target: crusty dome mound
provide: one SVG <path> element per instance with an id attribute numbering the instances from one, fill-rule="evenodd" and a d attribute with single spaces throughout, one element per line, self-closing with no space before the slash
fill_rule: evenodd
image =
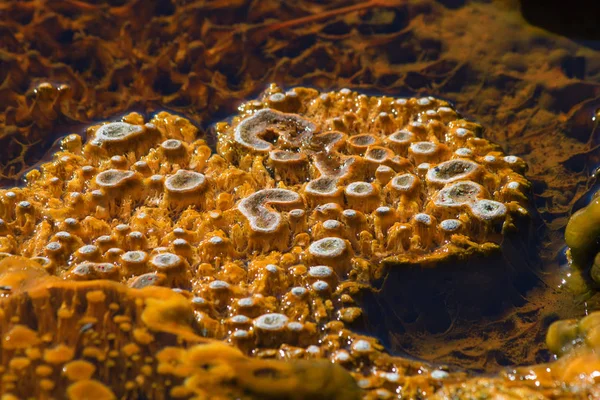
<path id="1" fill-rule="evenodd" d="M 495 145 L 479 137 L 480 126 L 462 119 L 447 103 L 434 98 L 404 99 L 365 96 L 347 89 L 326 93 L 300 87 L 286 92 L 272 85 L 259 99 L 243 104 L 231 123 L 217 123 L 217 152 L 197 137 L 197 129 L 186 119 L 162 111 L 148 121 L 134 112 L 117 121 L 89 127 L 85 138 L 69 134 L 52 160 L 28 174 L 26 186 L 0 191 L 2 321 L 3 392 L 23 396 L 76 397 L 89 392 L 106 398 L 134 396 L 157 398 L 201 398 L 203 394 L 254 398 L 351 398 L 359 395 L 355 382 L 367 398 L 389 398 L 399 393 L 408 398 L 433 395 L 447 379 L 463 379 L 417 362 L 389 356 L 376 339 L 357 332 L 364 317 L 358 294 L 383 275 L 383 266 L 431 263 L 498 250 L 507 232 L 518 230 L 518 222 L 526 217 L 528 182 L 524 177 L 525 164 L 517 157 L 504 155 Z M 296 360 L 286 364 L 266 359 Z"/>

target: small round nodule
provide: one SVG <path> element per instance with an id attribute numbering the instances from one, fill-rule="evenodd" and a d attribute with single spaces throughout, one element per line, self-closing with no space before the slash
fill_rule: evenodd
<path id="1" fill-rule="evenodd" d="M 229 283 L 226 282 L 221 280 L 215 280 L 211 282 L 210 283 L 208 286 L 211 290 L 228 290 L 230 287 Z"/>
<path id="2" fill-rule="evenodd" d="M 350 196 L 361 197 L 367 197 L 371 195 L 375 192 L 374 186 L 370 183 L 366 182 L 353 182 L 348 185 L 345 190 L 346 195 Z"/>
<path id="3" fill-rule="evenodd" d="M 81 167 L 81 171 L 87 176 L 91 175 L 95 170 L 95 167 L 94 167 L 90 165 L 86 165 Z"/>
<path id="4" fill-rule="evenodd" d="M 431 372 L 431 377 L 434 379 L 439 380 L 444 379 L 450 376 L 448 372 L 440 370 L 435 370 Z"/>
<path id="5" fill-rule="evenodd" d="M 455 130 L 455 134 L 459 137 L 463 138 L 470 135 L 474 135 L 473 134 L 470 130 L 463 128 L 458 128 Z"/>
<path id="6" fill-rule="evenodd" d="M 95 139 L 101 142 L 121 142 L 125 141 L 142 133 L 144 129 L 140 126 L 131 124 L 124 122 L 113 122 L 101 126 L 96 132 Z"/>
<path id="7" fill-rule="evenodd" d="M 304 328 L 304 324 L 294 321 L 287 324 L 288 331 L 289 330 L 293 332 L 301 332 Z"/>
<path id="8" fill-rule="evenodd" d="M 20 209 L 27 210 L 31 209 L 32 207 L 31 203 L 27 201 L 22 201 L 17 204 L 17 205 Z"/>
<path id="9" fill-rule="evenodd" d="M 179 151 L 183 149 L 183 144 L 180 140 L 174 139 L 168 139 L 161 143 L 161 148 L 166 151 L 171 152 Z"/>
<path id="10" fill-rule="evenodd" d="M 163 182 L 164 180 L 164 176 L 159 174 L 154 174 L 156 175 L 152 175 L 149 179 L 151 184 L 159 184 Z"/>
<path id="11" fill-rule="evenodd" d="M 32 257 L 31 260 L 38 263 L 39 264 L 43 267 L 47 267 L 51 265 L 52 261 L 48 258 L 43 256 L 35 256 L 37 257 Z"/>
<path id="12" fill-rule="evenodd" d="M 282 164 L 284 163 L 289 164 L 294 164 L 305 161 L 307 156 L 302 153 L 299 153 L 290 151 L 282 150 L 274 150 L 269 153 L 269 158 L 274 161 L 278 162 Z"/>
<path id="13" fill-rule="evenodd" d="M 305 294 L 306 296 L 307 291 L 304 287 L 296 286 L 298 287 L 294 287 L 290 290 L 291 294 L 298 298 L 302 298 Z"/>
<path id="14" fill-rule="evenodd" d="M 136 161 L 133 165 L 134 168 L 139 171 L 144 171 L 149 170 L 149 167 L 146 161 L 140 160 L 141 161 Z"/>
<path id="15" fill-rule="evenodd" d="M 270 102 L 275 103 L 279 103 L 285 101 L 286 97 L 284 93 L 275 93 L 271 95 L 270 95 L 268 99 Z"/>
<path id="16" fill-rule="evenodd" d="M 375 215 L 379 216 L 380 217 L 384 217 L 392 214 L 392 210 L 390 207 L 386 206 L 379 206 L 375 211 Z"/>
<path id="17" fill-rule="evenodd" d="M 142 240 L 144 236 L 143 233 L 142 233 L 138 231 L 133 231 L 129 233 L 128 233 L 127 237 L 132 240 L 137 241 L 138 241 Z"/>
<path id="18" fill-rule="evenodd" d="M 182 238 L 178 238 L 174 240 L 173 241 L 172 243 L 174 247 L 179 248 L 185 248 L 190 245 L 189 244 L 188 241 Z"/>
<path id="19" fill-rule="evenodd" d="M 309 182 L 305 188 L 305 192 L 316 195 L 327 195 L 331 196 L 336 194 L 338 192 L 337 179 L 330 177 L 321 177 L 316 179 Z"/>
<path id="20" fill-rule="evenodd" d="M 347 209 L 342 212 L 342 214 L 343 216 L 348 219 L 352 219 L 356 218 L 358 214 L 357 211 L 356 211 L 352 209 Z"/>
<path id="21" fill-rule="evenodd" d="M 71 269 L 70 273 L 71 277 L 78 279 L 92 279 L 95 275 L 94 267 L 94 263 L 88 262 L 78 264 Z"/>
<path id="22" fill-rule="evenodd" d="M 285 327 L 288 322 L 288 317 L 282 314 L 276 313 L 270 313 L 259 316 L 253 322 L 254 327 L 261 330 L 270 331 L 280 331 Z"/>
<path id="23" fill-rule="evenodd" d="M 455 154 L 459 156 L 460 157 L 469 157 L 473 155 L 473 151 L 467 148 L 460 148 L 455 151 Z"/>
<path id="24" fill-rule="evenodd" d="M 337 351 L 333 354 L 333 358 L 335 361 L 340 363 L 344 363 L 350 360 L 351 359 L 350 355 L 347 350 L 342 349 Z"/>
<path id="25" fill-rule="evenodd" d="M 336 230 L 340 228 L 342 226 L 340 222 L 335 220 L 327 220 L 323 222 L 323 227 L 328 230 Z"/>
<path id="26" fill-rule="evenodd" d="M 346 250 L 346 245 L 345 241 L 339 238 L 335 237 L 328 237 L 319 240 L 313 243 L 309 247 L 309 251 L 313 256 L 329 258 L 334 258 L 339 256 L 343 254 Z"/>
<path id="27" fill-rule="evenodd" d="M 448 233 L 457 231 L 461 228 L 462 224 L 463 223 L 459 220 L 455 219 L 446 219 L 448 220 L 443 220 L 440 224 L 440 229 Z"/>
<path id="28" fill-rule="evenodd" d="M 365 154 L 365 159 L 378 163 L 381 163 L 389 159 L 393 159 L 395 155 L 392 150 L 382 147 L 378 146 L 374 146 L 369 148 Z"/>
<path id="29" fill-rule="evenodd" d="M 100 190 L 96 189 L 98 190 L 93 190 L 91 193 L 93 200 L 97 202 L 102 201 L 102 200 L 105 196 L 105 194 L 103 190 Z"/>
<path id="30" fill-rule="evenodd" d="M 72 239 L 73 241 L 73 236 L 68 232 L 64 231 L 60 231 L 56 233 L 54 237 L 59 241 L 62 242 L 70 242 Z"/>
<path id="31" fill-rule="evenodd" d="M 372 348 L 371 344 L 367 341 L 362 339 L 355 342 L 354 342 L 352 346 L 352 350 L 361 353 L 369 352 L 373 349 Z"/>
<path id="32" fill-rule="evenodd" d="M 348 143 L 352 146 L 356 148 L 362 148 L 366 149 L 369 146 L 373 145 L 377 143 L 377 139 L 373 136 L 369 134 L 362 134 L 358 135 L 352 136 L 348 139 Z"/>
<path id="33" fill-rule="evenodd" d="M 209 243 L 213 245 L 220 245 L 224 243 L 224 239 L 219 236 L 214 236 L 209 239 Z"/>
<path id="34" fill-rule="evenodd" d="M 386 183 L 394 176 L 395 172 L 391 167 L 384 165 L 379 165 L 376 170 L 375 174 L 378 180 L 383 182 Z"/>
<path id="35" fill-rule="evenodd" d="M 316 278 L 323 279 L 331 277 L 333 274 L 333 270 L 332 268 L 328 266 L 321 265 L 319 266 L 314 266 L 309 268 L 309 272 L 308 273 L 310 277 Z"/>
<path id="36" fill-rule="evenodd" d="M 416 154 L 430 155 L 435 153 L 438 146 L 434 143 L 425 141 L 423 142 L 412 143 L 410 146 L 411 151 Z"/>
<path id="37" fill-rule="evenodd" d="M 70 227 L 76 227 L 78 225 L 78 221 L 74 218 L 66 218 L 64 221 L 65 224 Z"/>
<path id="38" fill-rule="evenodd" d="M 125 262 L 132 263 L 144 263 L 148 260 L 148 256 L 146 252 L 139 250 L 135 251 L 129 251 L 121 255 L 121 260 Z"/>
<path id="39" fill-rule="evenodd" d="M 99 255 L 100 251 L 98 247 L 94 245 L 85 245 L 81 247 L 76 251 L 77 256 L 78 256 L 85 259 L 90 259 L 95 257 Z"/>
<path id="40" fill-rule="evenodd" d="M 160 280 L 160 275 L 154 272 L 150 273 L 147 273 L 139 276 L 132 281 L 129 285 L 131 288 L 140 289 L 145 287 L 152 286 L 159 284 Z"/>
<path id="41" fill-rule="evenodd" d="M 156 255 L 152 258 L 151 263 L 156 269 L 160 271 L 164 271 L 176 269 L 181 266 L 182 262 L 183 262 L 181 257 L 175 254 L 171 253 L 161 253 Z"/>
<path id="42" fill-rule="evenodd" d="M 232 335 L 234 338 L 239 340 L 248 338 L 250 335 L 248 331 L 247 330 L 243 330 L 239 329 L 241 330 L 236 330 Z"/>
<path id="43" fill-rule="evenodd" d="M 95 253 L 99 251 L 98 247 L 94 245 L 84 245 L 78 249 L 78 252 L 82 254 L 91 254 Z"/>
<path id="44" fill-rule="evenodd" d="M 237 301 L 237 305 L 240 307 L 246 308 L 249 307 L 253 307 L 256 303 L 256 301 L 251 297 L 244 297 L 246 298 L 242 298 Z"/>
<path id="45" fill-rule="evenodd" d="M 330 288 L 328 283 L 324 281 L 320 280 L 318 280 L 312 284 L 312 287 L 314 291 L 320 293 L 327 292 L 329 289 Z"/>
<path id="46" fill-rule="evenodd" d="M 305 211 L 301 209 L 294 209 L 289 212 L 289 214 L 290 216 L 297 219 L 301 218 L 305 215 Z"/>
<path id="47" fill-rule="evenodd" d="M 104 256 L 108 259 L 113 260 L 117 260 L 124 252 L 124 250 L 120 248 L 110 248 L 105 252 Z"/>
<path id="48" fill-rule="evenodd" d="M 397 176 L 392 179 L 390 184 L 392 188 L 398 191 L 402 192 L 406 192 L 411 190 L 417 185 L 418 179 L 414 174 L 406 173 L 401 175 Z"/>
<path id="49" fill-rule="evenodd" d="M 119 225 L 115 226 L 115 230 L 121 234 L 124 235 L 130 232 L 131 227 L 127 224 L 117 224 Z"/>
<path id="50" fill-rule="evenodd" d="M 207 301 L 203 298 L 198 296 L 194 296 L 191 301 L 193 305 L 199 306 L 207 304 Z"/>
<path id="51" fill-rule="evenodd" d="M 430 215 L 423 213 L 419 213 L 415 215 L 414 218 L 415 221 L 424 225 L 431 225 L 432 223 L 432 219 Z"/>
<path id="52" fill-rule="evenodd" d="M 278 268 L 276 265 L 272 264 L 267 264 L 265 268 L 268 272 L 273 274 L 277 273 L 279 269 Z"/>
<path id="53" fill-rule="evenodd" d="M 174 193 L 187 193 L 202 189 L 204 187 L 206 179 L 204 175 L 194 171 L 182 170 L 178 170 L 175 174 L 170 176 L 166 179 L 164 184 L 167 191 Z"/>
<path id="54" fill-rule="evenodd" d="M 414 139 L 414 134 L 411 132 L 407 130 L 401 130 L 396 132 L 389 136 L 389 140 L 392 142 L 399 144 L 406 145 L 413 141 Z"/>
<path id="55" fill-rule="evenodd" d="M 246 316 L 242 315 L 235 315 L 230 318 L 231 322 L 235 324 L 244 324 L 248 323 L 250 319 Z"/>
<path id="56" fill-rule="evenodd" d="M 133 178 L 135 172 L 131 171 L 127 171 L 121 170 L 112 169 L 101 172 L 97 175 L 95 179 L 98 186 L 105 188 L 112 188 L 117 187 Z"/>
<path id="57" fill-rule="evenodd" d="M 103 262 L 105 263 L 97 263 L 93 265 L 94 270 L 98 275 L 101 278 L 107 278 L 114 277 L 118 276 L 118 271 L 119 273 L 118 267 L 111 263 Z"/>

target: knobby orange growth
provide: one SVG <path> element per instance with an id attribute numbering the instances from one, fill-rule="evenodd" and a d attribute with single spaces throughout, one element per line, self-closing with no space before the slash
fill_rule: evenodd
<path id="1" fill-rule="evenodd" d="M 430 263 L 498 251 L 503 238 L 528 218 L 524 161 L 504 154 L 494 144 L 477 136 L 480 126 L 462 119 L 448 104 L 435 98 L 403 99 L 364 96 L 346 89 L 328 94 L 300 87 L 286 92 L 272 85 L 260 99 L 244 104 L 232 123 L 217 123 L 217 153 L 197 138 L 197 130 L 188 120 L 162 111 L 149 121 L 132 112 L 121 120 L 87 128 L 87 141 L 75 134 L 66 137 L 52 160 L 27 174 L 27 186 L 0 191 L 0 250 L 4 259 L 0 265 L 0 284 L 4 290 L 2 326 L 3 391 L 14 395 L 74 397 L 90 392 L 108 398 L 127 396 L 198 398 L 205 394 L 228 397 L 336 398 L 359 397 L 356 381 L 366 397 L 387 398 L 398 392 L 407 397 L 433 395 L 445 379 L 463 379 L 418 363 L 388 356 L 376 339 L 355 332 L 363 314 L 357 295 L 383 274 L 383 266 Z M 290 364 L 262 359 L 296 360 Z"/>

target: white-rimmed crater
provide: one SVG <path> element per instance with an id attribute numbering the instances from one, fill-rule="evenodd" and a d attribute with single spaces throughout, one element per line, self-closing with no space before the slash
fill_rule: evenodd
<path id="1" fill-rule="evenodd" d="M 263 189 L 245 198 L 239 203 L 238 208 L 243 215 L 248 219 L 251 229 L 256 232 L 265 233 L 269 233 L 277 231 L 281 222 L 281 215 L 272 209 L 272 205 L 278 205 L 290 207 L 296 205 L 301 202 L 300 196 L 296 193 L 292 191 L 284 189 Z"/>
<path id="2" fill-rule="evenodd" d="M 309 246 L 309 250 L 310 254 L 317 257 L 328 258 L 335 258 L 343 254 L 346 250 L 347 246 L 344 240 L 336 237 L 328 237 L 319 240 L 313 243 Z"/>
<path id="3" fill-rule="evenodd" d="M 482 199 L 477 201 L 470 204 L 470 208 L 473 215 L 481 219 L 486 220 L 491 220 L 503 217 L 507 214 L 507 209 L 504 204 L 497 201 L 485 199 Z"/>
<path id="4" fill-rule="evenodd" d="M 125 183 L 133 178 L 134 172 L 130 171 L 111 169 L 99 173 L 96 177 L 95 180 L 98 186 L 105 188 L 110 188 L 117 187 Z"/>
<path id="5" fill-rule="evenodd" d="M 299 115 L 284 113 L 267 108 L 257 111 L 252 115 L 240 122 L 235 129 L 234 134 L 234 140 L 238 143 L 257 152 L 267 152 L 273 149 L 273 143 L 278 141 L 280 135 L 284 135 L 291 139 L 301 140 L 301 137 L 312 135 L 316 129 L 315 125 L 311 122 L 302 118 Z"/>
<path id="6" fill-rule="evenodd" d="M 478 199 L 483 195 L 484 190 L 482 186 L 472 181 L 461 181 L 446 186 L 438 192 L 433 202 L 438 206 L 445 207 L 453 207 L 462 205 L 472 203 Z"/>
<path id="7" fill-rule="evenodd" d="M 304 190 L 309 194 L 318 195 L 327 195 L 331 196 L 336 194 L 338 192 L 337 179 L 329 177 L 321 177 L 316 179 L 309 182 Z"/>
<path id="8" fill-rule="evenodd" d="M 348 185 L 345 189 L 346 196 L 361 197 L 367 197 L 372 195 L 376 192 L 374 187 L 371 183 L 365 182 L 353 182 Z"/>
<path id="9" fill-rule="evenodd" d="M 419 181 L 415 175 L 408 173 L 404 173 L 406 174 L 399 175 L 393 178 L 390 183 L 390 186 L 394 189 L 401 192 L 406 192 L 410 191 L 415 188 Z"/>
<path id="10" fill-rule="evenodd" d="M 170 253 L 162 253 L 156 255 L 152 258 L 151 263 L 156 269 L 165 271 L 168 270 L 177 269 L 183 262 L 182 258 L 176 254 Z"/>
<path id="11" fill-rule="evenodd" d="M 165 188 L 168 192 L 177 193 L 188 193 L 200 190 L 204 187 L 206 179 L 204 175 L 194 171 L 183 170 L 179 169 L 175 174 L 169 176 L 164 183 Z"/>
<path id="12" fill-rule="evenodd" d="M 99 127 L 95 134 L 95 139 L 101 142 L 123 142 L 129 140 L 142 134 L 144 130 L 142 126 L 130 124 L 125 122 L 112 122 Z"/>
<path id="13" fill-rule="evenodd" d="M 475 174 L 479 170 L 480 166 L 476 163 L 470 160 L 464 159 L 454 159 L 439 164 L 432 168 L 431 167 L 427 173 L 427 181 L 435 183 L 444 184 L 460 180 L 463 180 L 470 176 Z"/>
<path id="14" fill-rule="evenodd" d="M 288 317 L 282 314 L 276 313 L 270 313 L 259 316 L 253 322 L 254 327 L 261 330 L 270 331 L 280 331 L 285 327 L 288 322 Z"/>

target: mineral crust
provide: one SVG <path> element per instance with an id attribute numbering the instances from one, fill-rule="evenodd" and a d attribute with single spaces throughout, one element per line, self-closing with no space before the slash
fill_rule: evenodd
<path id="1" fill-rule="evenodd" d="M 303 398 L 320 389 L 323 399 L 357 395 L 342 369 L 313 361 L 325 369 L 306 369 L 306 364 L 260 364 L 259 359 L 328 360 L 349 369 L 367 397 L 381 398 L 433 394 L 441 381 L 417 363 L 388 356 L 376 339 L 359 334 L 352 326 L 363 317 L 356 295 L 383 274 L 383 265 L 431 263 L 498 249 L 505 235 L 517 229 L 518 221 L 526 217 L 528 181 L 522 176 L 526 165 L 517 157 L 503 154 L 495 145 L 478 136 L 481 126 L 461 118 L 447 103 L 434 98 L 404 99 L 365 96 L 349 90 L 325 93 L 299 87 L 286 92 L 273 84 L 259 100 L 245 103 L 231 123 L 218 123 L 216 154 L 197 134 L 197 129 L 184 118 L 161 111 L 149 121 L 134 112 L 116 121 L 88 127 L 84 138 L 76 133 L 66 136 L 51 161 L 26 174 L 26 186 L 0 191 L 0 249 L 6 265 L 3 334 L 38 346 L 2 346 L 5 374 L 2 391 L 19 395 L 73 396 L 93 389 L 105 396 L 169 396 L 186 398 L 201 393 L 244 393 L 250 397 L 276 396 Z M 22 352 L 37 350 L 42 357 L 53 352 L 67 379 L 55 381 L 52 366 Z M 257 365 L 254 375 L 275 385 L 266 389 L 243 377 L 237 365 Z M 32 374 L 39 369 L 45 370 L 39 386 L 23 385 L 19 373 Z M 313 386 L 297 389 L 303 374 L 322 374 Z M 35 272 L 37 285 L 31 284 L 30 272 L 17 272 L 20 264 Z M 124 374 L 120 380 L 111 379 L 110 370 Z"/>

